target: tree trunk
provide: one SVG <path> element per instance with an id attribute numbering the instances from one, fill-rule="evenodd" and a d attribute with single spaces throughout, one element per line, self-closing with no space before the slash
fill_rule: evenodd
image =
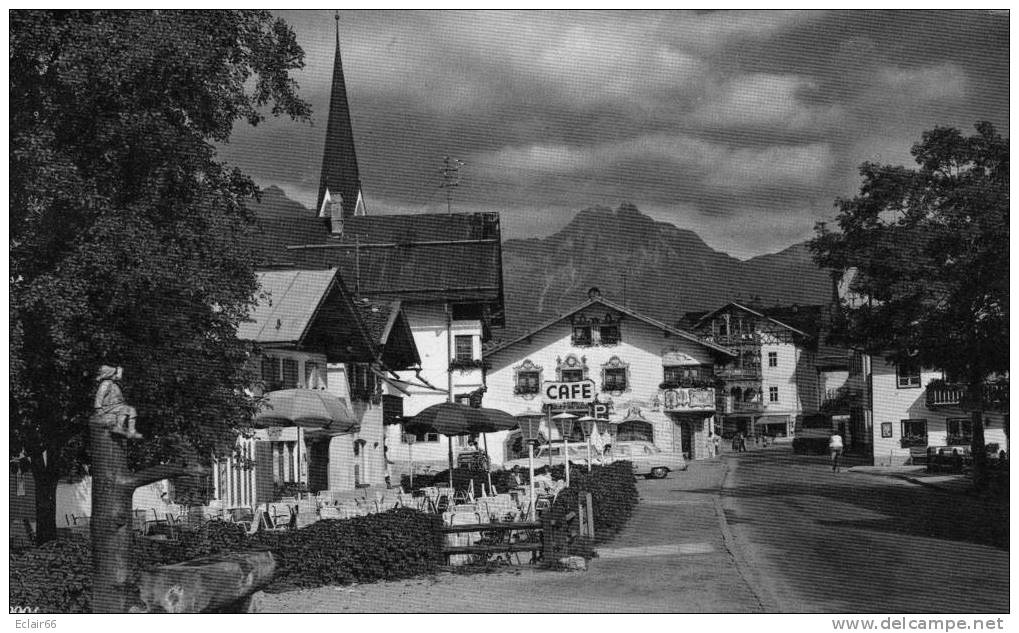
<path id="1" fill-rule="evenodd" d="M 159 465 L 134 473 L 129 469 L 125 447 L 126 438 L 120 435 L 114 436 L 103 422 L 102 416 L 94 415 L 89 422 L 93 485 L 92 494 L 92 513 L 90 529 L 93 560 L 93 590 L 92 607 L 93 613 L 126 613 L 129 607 L 128 597 L 131 592 L 128 585 L 133 534 L 132 498 L 136 488 L 159 480 L 203 473 L 199 468 L 187 469 L 172 465 Z"/>
<path id="2" fill-rule="evenodd" d="M 973 462 L 973 481 L 976 488 L 981 489 L 985 487 L 987 472 L 987 460 L 983 420 L 983 406 L 984 398 L 982 377 L 978 379 L 971 379 L 968 386 L 968 399 L 973 409 L 971 413 L 972 436 L 971 447 Z"/>
<path id="3" fill-rule="evenodd" d="M 134 488 L 122 484 L 130 475 L 123 437 L 113 437 L 102 421 L 101 416 L 93 416 L 89 423 L 93 478 L 91 532 L 93 560 L 93 590 L 92 607 L 93 613 L 126 613 L 128 609 L 127 600 L 128 591 L 127 584 L 130 565 L 131 537 L 131 505 Z"/>
<path id="4" fill-rule="evenodd" d="M 35 543 L 41 545 L 57 538 L 56 495 L 59 478 L 52 469 L 46 464 L 42 454 L 31 455 L 31 470 L 35 487 Z"/>

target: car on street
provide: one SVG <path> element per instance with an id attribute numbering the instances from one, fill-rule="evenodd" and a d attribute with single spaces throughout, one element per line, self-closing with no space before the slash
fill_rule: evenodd
<path id="1" fill-rule="evenodd" d="M 635 475 L 653 479 L 664 479 L 670 472 L 687 470 L 687 462 L 681 453 L 663 451 L 652 443 L 644 441 L 629 441 L 615 443 L 608 449 L 603 457 L 603 463 L 615 461 L 631 461 Z"/>
<path id="2" fill-rule="evenodd" d="M 539 447 L 534 456 L 534 465 L 536 469 L 549 465 L 550 455 L 553 465 L 562 465 L 564 461 L 563 446 L 561 442 L 550 445 L 546 444 Z M 576 466 L 586 466 L 588 456 L 587 445 L 583 443 L 569 443 L 567 446 L 570 463 Z M 506 460 L 503 464 L 504 470 L 510 470 L 515 468 L 528 469 L 528 460 L 526 456 L 521 458 Z M 596 453 L 592 450 L 593 463 L 598 463 Z"/>

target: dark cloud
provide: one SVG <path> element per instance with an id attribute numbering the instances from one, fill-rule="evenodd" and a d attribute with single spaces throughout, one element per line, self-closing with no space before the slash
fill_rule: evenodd
<path id="1" fill-rule="evenodd" d="M 448 154 L 466 161 L 461 186 L 453 193 L 456 210 L 501 211 L 507 236 L 540 234 L 560 228 L 579 209 L 629 200 L 655 217 L 698 232 L 712 246 L 742 257 L 778 250 L 809 236 L 815 220 L 831 217 L 834 198 L 855 193 L 861 161 L 909 162 L 909 148 L 930 126 L 952 125 L 969 130 L 975 121 L 987 118 L 1008 134 L 1008 14 L 981 12 L 522 12 L 351 12 L 341 13 L 341 42 L 359 161 L 370 213 L 444 211 L 447 197 L 438 186 L 442 158 Z M 278 184 L 302 203 L 311 204 L 317 185 L 335 37 L 332 12 L 280 12 L 295 29 L 308 58 L 298 80 L 316 112 L 312 125 L 273 120 L 254 129 L 239 126 L 223 155 L 267 185 Z"/>

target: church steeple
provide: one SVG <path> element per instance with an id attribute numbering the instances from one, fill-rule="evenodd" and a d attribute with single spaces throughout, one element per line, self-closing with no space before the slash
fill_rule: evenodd
<path id="1" fill-rule="evenodd" d="M 324 152 L 317 203 L 318 217 L 330 219 L 332 233 L 342 233 L 343 219 L 365 213 L 360 180 L 341 58 L 339 34 L 339 15 L 337 11 L 336 17 L 336 46 Z"/>

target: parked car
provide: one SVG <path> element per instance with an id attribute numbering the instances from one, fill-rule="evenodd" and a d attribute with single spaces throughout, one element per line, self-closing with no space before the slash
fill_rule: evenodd
<path id="1" fill-rule="evenodd" d="M 560 465 L 564 463 L 563 450 L 563 444 L 559 442 L 551 445 L 546 444 L 539 447 L 534 456 L 534 465 L 536 469 L 549 464 L 549 454 L 551 451 L 551 458 L 553 465 Z M 583 443 L 567 443 L 570 464 L 587 466 L 587 445 Z M 528 457 L 523 457 L 515 459 L 507 460 L 502 464 L 504 469 L 509 470 L 516 468 L 528 469 Z M 592 456 L 597 464 L 597 457 L 592 448 Z"/>
<path id="2" fill-rule="evenodd" d="M 666 478 L 669 472 L 687 470 L 687 465 L 686 461 L 681 453 L 663 451 L 652 443 L 644 441 L 632 441 L 613 444 L 604 457 L 602 462 L 621 461 L 630 461 L 633 465 L 634 474 L 640 476 L 659 479 Z"/>

